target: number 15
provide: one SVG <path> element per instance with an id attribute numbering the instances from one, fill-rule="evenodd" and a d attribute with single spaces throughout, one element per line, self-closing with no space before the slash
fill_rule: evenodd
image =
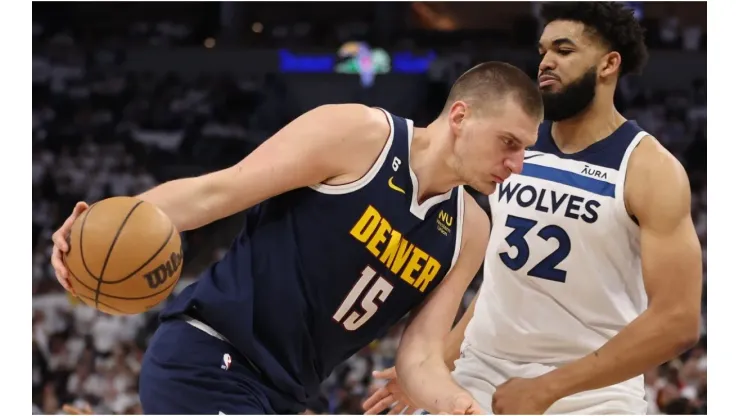
<path id="1" fill-rule="evenodd" d="M 332 317 L 337 322 L 343 324 L 344 328 L 350 331 L 354 331 L 366 323 L 377 311 L 379 306 L 376 302 L 383 303 L 394 288 L 389 282 L 379 275 L 375 282 L 371 287 L 363 298 L 360 305 L 364 311 L 361 314 L 355 311 L 351 312 L 348 317 L 345 317 L 366 287 L 377 274 L 377 272 L 369 266 L 365 267 L 360 278 Z"/>

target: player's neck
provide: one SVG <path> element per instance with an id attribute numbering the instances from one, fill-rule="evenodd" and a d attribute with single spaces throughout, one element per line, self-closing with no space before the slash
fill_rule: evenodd
<path id="1" fill-rule="evenodd" d="M 589 107 L 581 113 L 574 117 L 553 123 L 551 133 L 554 141 L 563 153 L 576 153 L 583 150 L 592 144 L 607 137 L 623 124 L 626 120 L 616 109 L 613 102 L 613 96 L 597 97 Z"/>
<path id="2" fill-rule="evenodd" d="M 418 204 L 422 203 L 429 198 L 446 193 L 453 188 L 464 183 L 455 173 L 448 156 L 452 154 L 452 149 L 445 149 L 452 145 L 444 140 L 437 140 L 437 135 L 443 130 L 433 123 L 426 128 L 415 128 L 410 151 L 410 167 L 417 179 Z"/>

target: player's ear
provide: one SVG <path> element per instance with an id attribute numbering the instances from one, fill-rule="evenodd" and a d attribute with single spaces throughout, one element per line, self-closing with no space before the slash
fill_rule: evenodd
<path id="1" fill-rule="evenodd" d="M 449 124 L 452 131 L 455 136 L 460 135 L 461 130 L 464 119 L 470 116 L 470 110 L 467 105 L 467 104 L 462 101 L 456 101 L 450 108 L 448 119 Z"/>
<path id="2" fill-rule="evenodd" d="M 617 51 L 613 51 L 608 53 L 602 57 L 598 67 L 598 72 L 601 77 L 608 77 L 612 75 L 618 74 L 619 69 L 621 65 L 621 55 Z"/>

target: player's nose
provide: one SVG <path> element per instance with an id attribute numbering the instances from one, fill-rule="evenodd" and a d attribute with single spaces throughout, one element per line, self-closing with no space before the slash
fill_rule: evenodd
<path id="1" fill-rule="evenodd" d="M 538 77 L 545 71 L 551 71 L 555 69 L 555 61 L 552 56 L 552 54 L 548 52 L 543 55 L 540 63 L 538 69 L 539 70 Z"/>
<path id="2" fill-rule="evenodd" d="M 520 174 L 523 169 L 523 162 L 524 152 L 519 152 L 513 156 L 506 159 L 504 164 L 509 171 L 514 174 Z"/>

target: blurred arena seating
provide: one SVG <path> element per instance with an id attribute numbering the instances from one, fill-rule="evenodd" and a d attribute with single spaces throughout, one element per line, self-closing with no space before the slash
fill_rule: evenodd
<path id="1" fill-rule="evenodd" d="M 331 7 L 298 2 L 289 7 L 254 2 L 244 7 L 234 3 L 181 3 L 175 7 L 162 3 L 133 3 L 123 8 L 114 3 L 33 3 L 33 405 L 35 414 L 59 414 L 62 403 L 91 404 L 96 413 L 138 414 L 137 376 L 148 339 L 156 327 L 156 310 L 139 316 L 112 317 L 74 302 L 58 285 L 49 263 L 51 233 L 58 227 L 78 200 L 93 201 L 116 195 L 133 195 L 172 178 L 203 173 L 235 163 L 299 113 L 322 103 L 355 101 L 381 106 L 424 125 L 432 120 L 442 107 L 451 82 L 467 67 L 486 59 L 511 60 L 534 75 L 538 58 L 533 46 L 540 26 L 534 15 L 536 3 L 490 3 L 486 12 L 499 17 L 485 29 L 467 7 L 451 7 L 449 3 L 332 3 Z M 618 100 L 620 110 L 654 134 L 689 170 L 693 195 L 692 215 L 703 246 L 706 285 L 706 3 L 703 16 L 670 2 L 661 12 L 647 2 L 642 10 L 652 57 L 644 77 L 622 80 Z M 360 38 L 387 51 L 414 51 L 425 65 L 421 70 L 377 75 L 374 86 L 363 88 L 357 75 L 290 71 L 281 66 L 280 51 L 333 56 L 342 43 Z M 645 375 L 651 414 L 706 413 L 706 330 L 698 347 Z M 310 409 L 315 413 L 362 414 L 361 401 L 374 387 L 370 371 L 391 366 L 403 326 L 401 322 L 390 333 L 343 363 L 324 384 L 324 395 Z M 237 231 L 243 218 L 238 215 L 184 235 L 186 264 L 178 290 L 196 278 L 200 270 L 220 256 Z M 464 299 L 467 306 L 480 283 L 479 275 Z M 676 68 L 679 61 L 682 69 L 667 75 L 664 68 Z M 397 63 L 407 58 L 391 53 Z M 451 24 L 449 31 L 434 30 Z M 485 197 L 476 199 L 485 207 Z"/>

